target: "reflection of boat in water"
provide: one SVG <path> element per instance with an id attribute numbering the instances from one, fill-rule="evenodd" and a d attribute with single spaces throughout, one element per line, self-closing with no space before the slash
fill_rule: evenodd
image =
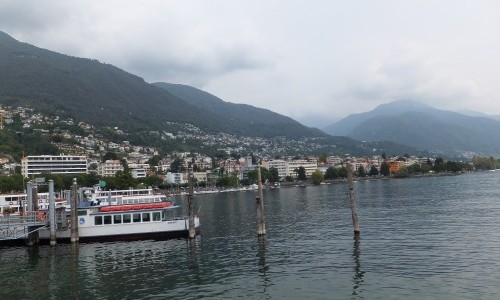
<path id="1" fill-rule="evenodd" d="M 141 194 L 134 194 L 134 190 L 123 191 L 121 196 L 116 190 L 114 196 L 108 192 L 108 199 L 111 198 L 111 205 L 101 205 L 105 200 L 98 195 L 92 195 L 90 201 L 80 202 L 78 209 L 78 234 L 80 242 L 155 239 L 164 239 L 180 237 L 188 237 L 189 231 L 189 220 L 187 216 L 176 215 L 181 206 L 174 205 L 166 196 L 151 193 Z M 69 241 L 71 237 L 71 230 L 70 217 L 66 210 L 56 211 L 56 240 Z M 48 240 L 51 232 L 47 229 L 42 229 L 40 233 L 40 240 Z M 195 229 L 199 232 L 200 224 L 199 217 L 195 216 Z"/>

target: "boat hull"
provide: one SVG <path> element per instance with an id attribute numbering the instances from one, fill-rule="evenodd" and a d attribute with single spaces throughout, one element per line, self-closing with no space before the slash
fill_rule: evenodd
<path id="1" fill-rule="evenodd" d="M 185 238 L 189 237 L 189 230 L 182 230 L 180 231 L 156 232 L 144 233 L 124 234 L 118 235 L 96 236 L 83 236 L 79 237 L 79 242 L 82 243 L 109 242 L 124 241 L 155 240 L 159 241 L 163 240 Z M 58 243 L 71 243 L 71 238 L 67 235 L 60 235 L 55 238 Z M 40 237 L 40 243 L 48 243 L 49 241 L 48 237 L 44 236 L 45 237 Z M 200 232 L 199 227 L 196 231 L 198 235 Z"/>
<path id="2" fill-rule="evenodd" d="M 79 242 L 98 242 L 121 241 L 148 240 L 161 240 L 177 238 L 184 238 L 189 237 L 189 224 L 188 219 L 178 219 L 159 222 L 154 222 L 134 224 L 129 224 L 102 226 L 96 226 L 82 227 L 78 229 L 78 236 Z M 60 230 L 56 231 L 56 242 L 71 242 L 71 231 L 69 228 L 66 230 Z M 50 240 L 50 230 L 47 228 L 40 231 L 40 242 L 46 242 Z M 199 218 L 195 217 L 195 223 L 196 233 L 199 234 L 200 230 L 200 225 Z"/>

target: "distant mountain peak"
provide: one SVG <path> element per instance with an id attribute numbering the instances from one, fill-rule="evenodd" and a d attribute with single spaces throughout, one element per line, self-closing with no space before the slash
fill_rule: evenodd
<path id="1" fill-rule="evenodd" d="M 334 135 L 343 135 L 354 139 L 370 141 L 390 141 L 433 152 L 451 155 L 465 155 L 465 153 L 473 153 L 479 155 L 500 155 L 500 138 L 497 133 L 500 132 L 500 122 L 489 116 L 474 116 L 438 109 L 420 102 L 411 100 L 402 100 L 380 105 L 370 111 L 358 114 L 353 114 L 327 127 L 324 132 Z"/>
<path id="2" fill-rule="evenodd" d="M 433 107 L 418 101 L 414 100 L 399 100 L 388 103 L 382 104 L 376 107 L 373 111 L 378 113 L 383 112 L 394 114 L 398 114 L 409 111 L 414 111 L 435 110 Z"/>

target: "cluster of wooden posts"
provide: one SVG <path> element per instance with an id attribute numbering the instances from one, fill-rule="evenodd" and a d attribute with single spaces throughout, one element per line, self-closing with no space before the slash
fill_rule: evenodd
<path id="1" fill-rule="evenodd" d="M 257 235 L 262 236 L 266 234 L 265 217 L 264 202 L 263 195 L 263 191 L 261 177 L 261 171 L 259 166 L 258 168 L 258 195 L 256 198 L 257 214 L 256 212 L 257 220 Z M 352 217 L 354 236 L 355 238 L 359 238 L 360 234 L 360 230 L 359 221 L 357 213 L 356 203 L 353 180 L 352 164 L 349 164 L 347 168 L 348 170 L 348 183 L 350 202 Z"/>

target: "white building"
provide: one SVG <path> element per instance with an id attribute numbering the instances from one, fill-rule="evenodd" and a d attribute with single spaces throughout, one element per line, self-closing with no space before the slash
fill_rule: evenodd
<path id="1" fill-rule="evenodd" d="M 268 169 L 269 170 L 272 168 L 274 168 L 278 170 L 278 176 L 281 178 L 283 178 L 290 175 L 287 172 L 287 162 L 288 161 L 275 159 L 276 160 L 267 160 L 262 162 L 262 166 Z"/>
<path id="2" fill-rule="evenodd" d="M 207 182 L 207 172 L 193 172 L 193 177 L 198 183 L 203 182 Z"/>
<path id="3" fill-rule="evenodd" d="M 40 156 L 28 156 L 22 159 L 21 164 L 21 168 L 23 176 L 28 177 L 37 174 L 47 173 L 48 174 L 73 174 L 88 173 L 88 164 L 86 156 L 72 156 L 62 155 L 58 156 L 44 155 Z"/>
<path id="4" fill-rule="evenodd" d="M 128 165 L 131 170 L 132 176 L 135 178 L 143 178 L 147 176 L 147 175 L 151 170 L 151 168 L 149 164 L 145 163 L 129 163 Z"/>
<path id="5" fill-rule="evenodd" d="M 133 178 L 143 178 L 147 177 L 147 170 L 142 168 L 138 168 L 134 169 L 131 169 L 131 173 Z"/>
<path id="6" fill-rule="evenodd" d="M 286 172 L 288 175 L 286 176 L 296 176 L 296 174 L 294 170 L 300 168 L 298 167 L 303 167 L 305 170 L 306 176 L 309 177 L 311 176 L 313 172 L 317 170 L 318 168 L 317 160 L 289 160 L 291 161 L 287 161 L 287 168 Z"/>
<path id="7" fill-rule="evenodd" d="M 184 179 L 184 174 L 182 173 L 174 173 L 168 172 L 166 175 L 166 180 L 168 183 L 183 184 L 188 182 Z"/>
<path id="8" fill-rule="evenodd" d="M 106 160 L 105 162 L 99 163 L 97 168 L 98 174 L 98 175 L 106 177 L 109 176 L 115 176 L 117 171 L 124 171 L 124 167 L 123 166 L 119 160 Z"/>

